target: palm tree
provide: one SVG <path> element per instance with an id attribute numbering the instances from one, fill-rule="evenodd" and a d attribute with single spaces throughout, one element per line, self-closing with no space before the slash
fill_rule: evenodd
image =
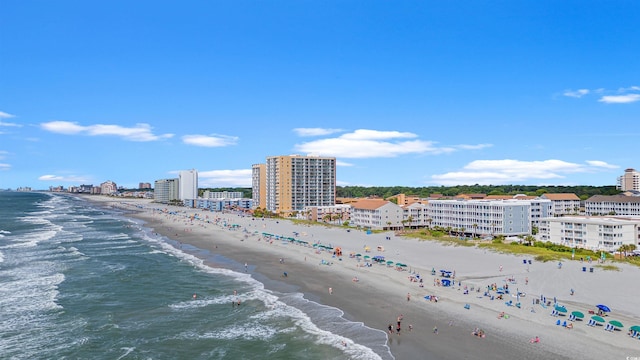
<path id="1" fill-rule="evenodd" d="M 479 224 L 475 223 L 473 224 L 472 225 L 473 229 L 474 228 L 473 236 L 471 237 L 475 238 L 477 235 L 477 229 L 478 225 Z"/>
<path id="2" fill-rule="evenodd" d="M 535 237 L 531 235 L 527 235 L 524 239 L 526 242 L 527 240 L 528 245 L 531 246 L 532 246 L 533 243 L 535 243 Z"/>

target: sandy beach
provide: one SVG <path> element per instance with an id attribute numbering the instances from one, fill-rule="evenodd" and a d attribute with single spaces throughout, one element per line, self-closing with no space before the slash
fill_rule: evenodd
<path id="1" fill-rule="evenodd" d="M 127 215 L 143 220 L 146 226 L 158 233 L 182 243 L 186 250 L 200 249 L 237 261 L 234 270 L 249 272 L 271 290 L 302 292 L 307 299 L 341 309 L 345 318 L 385 332 L 390 323 L 395 331 L 388 336 L 388 345 L 395 359 L 617 359 L 640 358 L 640 340 L 627 336 L 629 326 L 640 325 L 640 313 L 637 303 L 640 293 L 635 281 L 640 278 L 640 269 L 623 264 L 615 264 L 620 271 L 605 271 L 595 265 L 577 260 L 565 262 L 560 269 L 557 263 L 539 263 L 528 257 L 500 254 L 473 247 L 447 246 L 437 242 L 397 237 L 390 233 L 374 234 L 334 227 L 296 225 L 286 220 L 260 219 L 156 204 L 146 200 L 118 199 L 99 196 L 84 196 L 90 201 L 128 211 Z M 605 304 L 612 310 L 606 314 L 604 326 L 586 326 L 597 304 Z M 454 285 L 446 287 L 437 285 L 441 268 L 455 273 Z M 500 300 L 496 291 L 485 292 L 493 283 L 502 288 L 507 284 L 510 291 Z M 615 319 L 624 324 L 622 330 L 604 331 L 606 324 Z M 568 310 L 567 314 L 551 315 L 554 299 Z M 572 310 L 584 313 L 584 321 L 567 321 Z M 334 256 L 333 251 L 312 244 L 342 248 L 343 257 Z M 364 255 L 386 257 L 383 263 L 365 261 Z M 481 328 L 487 336 L 482 338 L 470 334 L 476 328 Z M 402 314 L 401 335 L 395 333 L 397 319 Z M 535 302 L 542 297 L 553 304 L 545 307 Z M 558 320 L 573 324 L 572 330 L 556 324 Z M 506 305 L 508 300 L 521 303 L 520 307 Z M 438 297 L 438 302 L 426 300 L 425 296 Z M 529 342 L 537 335 L 540 343 Z M 275 235 L 296 240 L 277 239 Z M 398 261 L 408 266 L 397 267 Z"/>

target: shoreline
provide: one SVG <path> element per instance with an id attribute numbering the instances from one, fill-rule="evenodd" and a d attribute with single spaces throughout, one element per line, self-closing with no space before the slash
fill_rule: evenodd
<path id="1" fill-rule="evenodd" d="M 388 335 L 388 346 L 395 359 L 427 358 L 435 359 L 486 358 L 494 359 L 587 358 L 622 358 L 640 355 L 637 341 L 628 337 L 625 330 L 612 333 L 574 321 L 574 329 L 570 330 L 555 325 L 556 318 L 549 316 L 548 311 L 533 303 L 534 295 L 524 296 L 522 309 L 508 308 L 503 301 L 491 301 L 474 292 L 464 296 L 463 287 L 442 288 L 434 285 L 430 270 L 448 262 L 458 274 L 456 280 L 476 289 L 509 275 L 522 280 L 526 275 L 530 283 L 524 288 L 534 294 L 538 287 L 548 289 L 549 294 L 556 296 L 553 275 L 559 274 L 554 264 L 534 264 L 530 273 L 513 265 L 522 262 L 522 257 L 511 255 L 489 253 L 473 248 L 461 248 L 403 238 L 383 239 L 385 235 L 373 236 L 355 231 L 348 233 L 341 229 L 295 225 L 285 220 L 262 220 L 230 214 L 211 213 L 196 209 L 172 207 L 140 200 L 82 196 L 96 205 L 128 210 L 122 215 L 142 220 L 145 226 L 166 237 L 235 261 L 233 270 L 242 272 L 247 262 L 249 272 L 269 290 L 303 293 L 306 299 L 343 310 L 345 319 L 385 332 L 389 323 L 395 325 L 397 316 L 404 315 L 401 335 Z M 424 279 L 423 288 L 408 280 L 409 271 L 400 271 L 388 266 L 376 264 L 372 267 L 357 267 L 364 262 L 348 257 L 349 251 L 360 251 L 365 243 L 373 248 L 380 242 L 386 249 L 381 254 L 406 263 Z M 562 280 L 577 289 L 576 297 L 558 299 L 570 310 L 583 309 L 611 299 L 612 294 L 606 291 L 597 299 L 597 290 L 590 291 L 579 284 L 570 284 L 574 277 L 594 275 L 577 273 L 565 277 L 570 264 L 565 267 Z M 276 241 L 268 243 L 261 232 L 291 234 L 293 229 L 306 241 L 343 246 L 344 257 L 341 261 L 325 251 L 317 252 L 311 247 Z M 640 323 L 640 318 L 632 307 L 622 307 L 614 300 L 616 319 L 622 320 L 626 327 Z M 482 327 L 488 335 L 481 340 L 470 333 L 475 327 Z M 639 275 L 640 271 L 624 268 L 624 279 Z M 437 303 L 426 301 L 423 297 L 428 294 L 437 295 L 441 300 Z M 150 210 L 160 207 L 177 211 L 175 215 Z M 209 215 L 209 220 L 189 220 L 194 214 Z M 611 281 L 611 275 L 601 271 L 598 280 Z M 530 345 L 528 339 L 539 335 L 543 342 Z M 509 314 L 509 319 L 497 319 L 496 315 L 503 310 Z M 627 295 L 632 303 L 639 290 L 633 289 Z M 579 301 L 586 297 L 594 297 L 593 305 Z M 234 230 L 225 226 L 225 222 L 240 225 Z M 505 265 L 505 273 L 500 273 L 496 264 Z M 438 334 L 433 333 L 433 326 L 438 326 Z M 419 247 L 424 256 L 416 256 Z M 319 265 L 323 260 L 333 265 Z M 359 278 L 358 282 L 351 281 L 355 275 Z M 218 225 L 211 223 L 216 216 Z M 374 249 L 370 255 L 378 255 Z M 463 308 L 468 302 L 470 309 Z"/>

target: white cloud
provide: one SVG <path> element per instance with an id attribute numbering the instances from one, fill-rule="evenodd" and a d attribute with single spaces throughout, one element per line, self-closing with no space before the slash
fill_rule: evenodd
<path id="1" fill-rule="evenodd" d="M 563 179 L 567 174 L 596 172 L 605 169 L 612 169 L 618 167 L 605 162 L 596 160 L 587 161 L 586 165 L 553 159 L 540 161 L 524 161 L 509 159 L 503 160 L 476 160 L 468 164 L 460 171 L 451 172 L 443 174 L 434 175 L 431 177 L 433 182 L 442 185 L 460 185 L 471 184 L 494 185 L 503 184 L 530 183 L 535 180 Z"/>
<path id="2" fill-rule="evenodd" d="M 156 135 L 152 133 L 152 129 L 150 125 L 141 123 L 133 127 L 125 127 L 118 125 L 109 125 L 99 124 L 86 126 L 78 125 L 77 123 L 65 121 L 50 121 L 39 125 L 45 130 L 50 132 L 71 135 L 78 134 L 92 136 L 116 136 L 121 137 L 126 140 L 143 142 L 160 140 L 173 137 L 173 134 Z"/>
<path id="3" fill-rule="evenodd" d="M 348 163 L 340 160 L 336 160 L 336 166 L 345 167 L 350 167 L 355 166 L 352 163 Z"/>
<path id="4" fill-rule="evenodd" d="M 479 150 L 493 146 L 493 144 L 485 144 L 467 145 L 463 144 L 461 145 L 456 145 L 455 147 L 462 150 Z"/>
<path id="5" fill-rule="evenodd" d="M 8 153 L 8 151 L 6 151 L 0 150 L 0 160 L 5 158 L 5 157 Z"/>
<path id="6" fill-rule="evenodd" d="M 624 103 L 630 103 L 638 101 L 640 101 L 640 94 L 626 94 L 624 95 L 609 95 L 603 96 L 598 100 L 599 102 L 610 103 L 619 103 L 617 104 Z"/>
<path id="7" fill-rule="evenodd" d="M 562 94 L 565 96 L 569 97 L 580 98 L 584 96 L 585 95 L 589 94 L 590 90 L 586 89 L 580 89 L 578 90 L 573 91 L 571 90 L 567 90 Z"/>
<path id="8" fill-rule="evenodd" d="M 592 93 L 601 95 L 598 101 L 603 103 L 616 104 L 630 103 L 640 101 L 640 94 L 635 93 L 640 91 L 640 86 L 631 86 L 624 88 L 619 88 L 616 90 L 607 90 L 603 88 L 600 88 L 592 90 L 587 89 L 571 90 L 567 90 L 562 94 L 565 96 L 579 98 Z"/>
<path id="9" fill-rule="evenodd" d="M 418 135 L 408 132 L 384 131 L 360 129 L 334 138 L 321 139 L 295 145 L 295 151 L 303 153 L 344 158 L 390 158 L 408 154 L 437 154 L 448 153 L 463 149 L 479 149 L 490 145 L 485 144 L 475 145 L 461 145 L 444 147 L 436 146 L 435 142 L 416 139 Z"/>
<path id="10" fill-rule="evenodd" d="M 320 136 L 329 135 L 335 133 L 345 131 L 341 129 L 319 128 L 296 128 L 292 130 L 299 136 L 303 137 Z"/>
<path id="11" fill-rule="evenodd" d="M 251 187 L 252 183 L 252 169 L 240 169 L 238 170 L 215 170 L 198 172 L 198 179 L 199 187 Z"/>
<path id="12" fill-rule="evenodd" d="M 0 111 L 0 119 L 12 118 L 16 116 L 2 111 Z"/>
<path id="13" fill-rule="evenodd" d="M 616 169 L 620 167 L 618 166 L 609 164 L 603 161 L 594 160 L 590 160 L 585 162 L 588 164 L 594 167 L 598 167 L 610 169 Z"/>
<path id="14" fill-rule="evenodd" d="M 4 163 L 0 163 L 0 171 L 7 170 L 8 170 L 12 167 L 10 166 L 12 165 Z"/>
<path id="15" fill-rule="evenodd" d="M 38 180 L 42 181 L 61 182 L 84 183 L 91 182 L 87 178 L 79 176 L 71 175 L 43 175 L 38 178 Z"/>
<path id="16" fill-rule="evenodd" d="M 182 141 L 186 144 L 190 145 L 206 147 L 221 147 L 233 145 L 237 143 L 238 138 L 236 137 L 220 135 L 186 135 L 182 137 Z"/>
<path id="17" fill-rule="evenodd" d="M 4 126 L 8 127 L 11 126 L 16 127 L 20 127 L 21 125 L 16 123 L 4 122 L 3 123 L 2 119 L 6 119 L 13 118 L 16 116 L 2 111 L 0 111 L 0 126 Z"/>

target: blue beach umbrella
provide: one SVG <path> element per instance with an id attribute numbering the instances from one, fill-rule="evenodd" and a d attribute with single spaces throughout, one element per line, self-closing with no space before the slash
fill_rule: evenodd
<path id="1" fill-rule="evenodd" d="M 600 310 L 604 312 L 609 312 L 611 311 L 609 307 L 607 306 L 602 304 L 598 304 L 596 307 Z"/>

